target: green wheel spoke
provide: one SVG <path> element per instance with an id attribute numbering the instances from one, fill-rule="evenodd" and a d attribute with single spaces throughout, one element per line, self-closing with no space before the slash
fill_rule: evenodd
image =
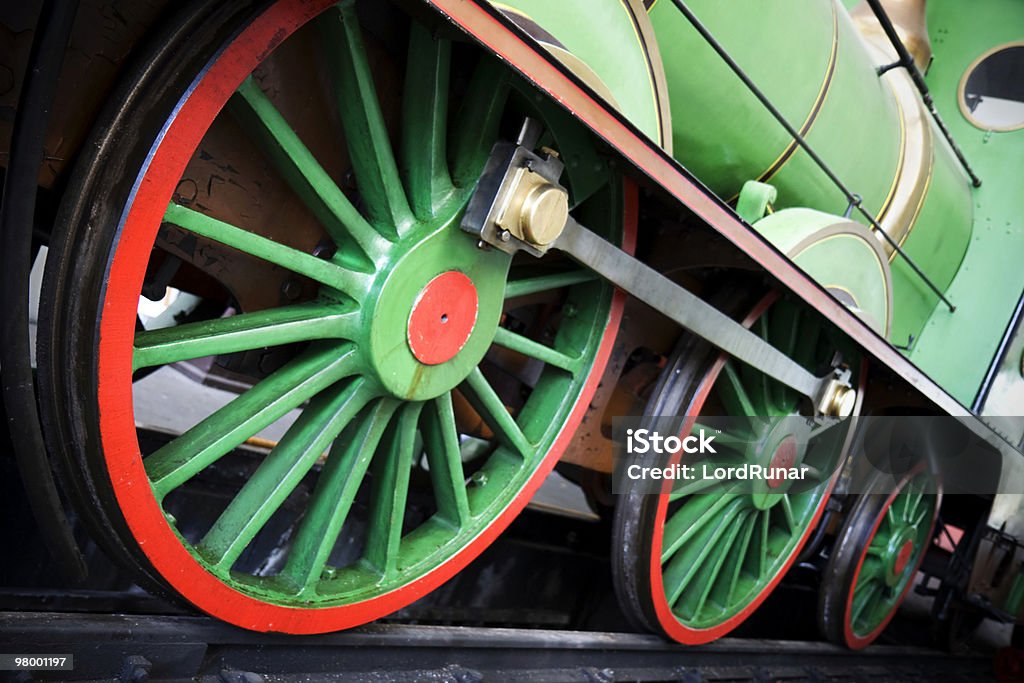
<path id="1" fill-rule="evenodd" d="M 259 87 L 251 75 L 244 81 L 231 101 L 232 110 L 239 122 L 254 139 L 289 185 L 311 210 L 337 245 L 342 246 L 354 241 L 364 253 L 372 259 L 384 253 L 388 242 L 369 225 Z"/>
<path id="2" fill-rule="evenodd" d="M 369 466 L 376 453 L 378 444 L 399 403 L 393 399 L 381 398 L 364 410 L 349 424 L 335 441 L 294 540 L 282 573 L 293 584 L 300 594 L 313 591 L 323 572 Z"/>
<path id="3" fill-rule="evenodd" d="M 180 361 L 317 339 L 351 339 L 358 330 L 357 314 L 349 307 L 334 303 L 309 302 L 284 307 L 136 333 L 133 360 L 133 370 Z"/>
<path id="4" fill-rule="evenodd" d="M 362 293 L 369 287 L 369 278 L 366 274 L 353 271 L 303 252 L 172 202 L 165 213 L 164 220 L 192 232 L 267 261 L 349 295 L 356 300 L 362 300 Z"/>
<path id="5" fill-rule="evenodd" d="M 461 528 L 469 521 L 470 513 L 466 487 L 466 480 L 462 463 L 460 446 L 450 391 L 431 402 L 425 411 L 424 435 L 427 459 L 434 496 L 440 517 L 457 528 Z"/>
<path id="6" fill-rule="evenodd" d="M 373 484 L 364 559 L 386 578 L 392 576 L 396 570 L 411 472 L 417 443 L 418 422 L 424 403 L 417 402 L 404 404 L 390 426 L 382 453 L 374 459 L 372 474 Z"/>
<path id="7" fill-rule="evenodd" d="M 736 494 L 727 493 L 722 495 L 712 495 L 708 494 L 696 496 L 691 500 L 686 501 L 665 524 L 663 535 L 663 546 L 661 558 L 662 564 L 668 562 L 677 551 L 697 534 L 709 523 L 715 519 L 720 511 L 737 499 Z"/>
<path id="8" fill-rule="evenodd" d="M 407 181 L 412 209 L 417 217 L 424 220 L 434 217 L 454 188 L 447 167 L 447 139 L 448 87 L 451 45 L 449 41 L 434 38 L 429 30 L 421 25 L 414 24 L 411 31 L 403 100 L 403 170 Z"/>
<path id="9" fill-rule="evenodd" d="M 868 606 L 872 604 L 882 591 L 882 585 L 878 582 L 873 581 L 860 586 L 861 590 L 855 590 L 851 612 L 850 623 L 856 624 Z"/>
<path id="10" fill-rule="evenodd" d="M 823 482 L 828 475 L 820 469 L 810 465 L 805 462 L 800 465 L 805 470 L 804 480 Z"/>
<path id="11" fill-rule="evenodd" d="M 909 521 L 909 525 L 915 527 L 919 527 L 925 522 L 928 517 L 930 511 L 926 506 L 925 508 L 918 510 L 915 517 Z"/>
<path id="12" fill-rule="evenodd" d="M 758 553 L 756 557 L 757 561 L 757 575 L 759 579 L 766 575 L 769 564 L 768 562 L 770 549 L 769 545 L 770 541 L 770 515 L 769 511 L 762 511 L 759 517 L 760 521 L 759 536 Z"/>
<path id="13" fill-rule="evenodd" d="M 766 417 L 773 412 L 773 400 L 771 388 L 776 382 L 770 379 L 762 372 L 756 368 L 746 363 L 738 363 L 739 374 L 755 411 L 751 414 Z M 756 332 L 764 341 L 771 343 L 769 335 L 767 316 L 761 316 L 752 327 L 752 331 Z"/>
<path id="14" fill-rule="evenodd" d="M 858 577 L 858 586 L 866 584 L 877 580 L 881 580 L 884 570 L 882 561 L 876 557 L 866 557 L 862 566 L 861 571 Z M 857 587 L 853 588 L 856 592 Z"/>
<path id="15" fill-rule="evenodd" d="M 754 405 L 745 387 L 741 376 L 732 360 L 726 360 L 719 379 L 715 386 L 719 396 L 729 414 L 737 417 L 741 416 L 746 417 L 753 423 L 757 421 L 757 416 L 761 415 Z"/>
<path id="16" fill-rule="evenodd" d="M 757 514 L 748 512 L 744 518 L 741 531 L 739 534 L 735 552 L 731 553 L 725 572 L 729 579 L 725 586 L 724 595 L 720 595 L 720 603 L 727 605 L 732 604 L 733 599 L 744 565 L 753 535 L 757 518 Z"/>
<path id="17" fill-rule="evenodd" d="M 362 378 L 357 378 L 346 384 L 338 384 L 315 397 L 231 502 L 199 544 L 198 551 L 213 565 L 223 570 L 228 570 L 248 545 L 346 425 L 375 395 Z"/>
<path id="18" fill-rule="evenodd" d="M 500 346 L 527 356 L 566 371 L 574 375 L 580 370 L 581 358 L 568 355 L 499 326 L 494 335 L 494 343 Z"/>
<path id="19" fill-rule="evenodd" d="M 599 279 L 597 274 L 592 271 L 584 269 L 580 269 L 559 273 L 523 278 L 509 281 L 506 286 L 505 298 L 510 299 L 553 290 Z"/>
<path id="20" fill-rule="evenodd" d="M 728 431 L 720 430 L 714 427 L 699 423 L 695 423 L 690 434 L 698 434 L 702 429 L 709 434 L 714 434 L 714 445 L 716 448 L 721 447 L 741 455 L 747 454 L 754 443 L 756 441 L 750 433 L 743 430 L 737 429 Z M 745 458 L 741 458 L 736 464 L 742 463 Z"/>
<path id="21" fill-rule="evenodd" d="M 685 483 L 677 484 L 669 494 L 669 502 L 678 500 L 688 496 L 694 495 L 723 484 L 723 480 L 719 480 L 711 478 L 706 479 L 702 477 L 689 481 L 685 481 Z"/>
<path id="22" fill-rule="evenodd" d="M 743 502 L 731 496 L 731 505 L 716 518 L 714 524 L 703 526 L 703 530 L 685 550 L 670 560 L 664 570 L 664 583 L 669 604 L 675 606 L 685 590 L 698 575 L 708 558 L 719 544 L 722 537 L 731 527 L 743 508 Z"/>
<path id="23" fill-rule="evenodd" d="M 745 523 L 745 514 L 737 514 L 730 522 L 725 538 L 717 544 L 714 551 L 716 556 L 711 567 L 701 576 L 701 586 L 698 599 L 692 610 L 693 618 L 699 618 L 713 590 L 720 580 L 725 563 L 729 558 L 734 544 Z"/>
<path id="24" fill-rule="evenodd" d="M 453 180 L 456 186 L 463 187 L 475 183 L 483 169 L 494 142 L 497 138 L 500 121 L 511 87 L 509 70 L 496 59 L 489 56 L 482 56 L 473 74 L 457 118 L 451 165 Z"/>
<path id="25" fill-rule="evenodd" d="M 413 226 L 413 218 L 398 171 L 387 128 L 378 98 L 355 7 L 353 0 L 344 0 L 324 14 L 320 22 L 327 54 L 327 67 L 332 73 L 338 108 L 357 182 L 371 223 L 385 236 L 393 239 L 404 235 Z"/>
<path id="26" fill-rule="evenodd" d="M 906 503 L 903 516 L 903 520 L 910 523 L 914 526 L 916 526 L 914 519 L 924 495 L 923 487 L 915 487 L 906 493 Z M 909 485 L 913 487 L 913 482 Z"/>
<path id="27" fill-rule="evenodd" d="M 778 505 L 782 511 L 782 516 L 787 528 L 788 532 L 792 534 L 800 530 L 799 529 L 789 494 L 777 494 L 781 496 Z"/>
<path id="28" fill-rule="evenodd" d="M 805 367 L 812 368 L 815 363 L 816 351 L 822 328 L 821 323 L 813 318 L 811 314 L 801 310 L 800 317 L 799 333 L 797 337 L 797 343 L 793 352 L 793 359 Z"/>
<path id="29" fill-rule="evenodd" d="M 332 344 L 310 349 L 175 439 L 144 459 L 145 468 L 158 499 L 185 482 L 256 433 L 332 384 L 356 371 L 357 365 L 355 352 L 350 344 Z"/>
<path id="30" fill-rule="evenodd" d="M 712 477 L 706 478 L 700 476 L 692 480 L 678 480 L 675 486 L 669 495 L 669 500 L 674 501 L 690 495 L 694 495 L 712 488 L 718 487 L 722 491 L 735 479 L 731 477 L 716 478 Z M 702 468 L 705 464 L 708 468 L 721 467 L 736 467 L 743 464 L 743 459 L 731 459 L 719 457 L 712 460 L 702 461 L 695 463 L 696 473 L 703 474 Z M 719 445 L 716 437 L 715 445 Z"/>
<path id="31" fill-rule="evenodd" d="M 524 458 L 530 458 L 534 452 L 534 448 L 478 367 L 470 372 L 465 382 L 461 385 L 467 398 L 481 417 L 505 445 Z"/>

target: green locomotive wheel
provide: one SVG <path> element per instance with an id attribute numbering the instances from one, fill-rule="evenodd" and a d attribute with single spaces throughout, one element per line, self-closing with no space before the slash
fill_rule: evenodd
<path id="1" fill-rule="evenodd" d="M 883 490 L 881 484 L 891 477 L 881 475 L 871 489 L 878 492 L 861 495 L 843 524 L 826 567 L 819 602 L 819 624 L 825 636 L 833 642 L 854 649 L 863 649 L 877 639 L 891 620 L 913 584 L 913 580 L 930 544 L 941 497 L 933 477 L 922 464 L 900 481 L 893 492 Z"/>
<path id="2" fill-rule="evenodd" d="M 848 422 L 815 434 L 805 417 L 808 408 L 800 397 L 752 368 L 738 364 L 702 342 L 684 337 L 662 374 L 644 411 L 645 417 L 686 416 L 684 432 L 700 429 L 707 418 L 728 417 L 730 426 L 714 437 L 718 452 L 701 461 L 710 467 L 752 464 L 774 467 L 809 467 L 804 485 L 776 479 L 747 483 L 699 478 L 669 482 L 661 494 L 647 493 L 639 481 L 623 477 L 623 490 L 616 505 L 612 564 L 620 602 L 633 622 L 685 644 L 701 644 L 720 638 L 741 624 L 770 593 L 800 552 L 819 519 L 844 460 L 849 441 Z M 814 315 L 772 293 L 756 305 L 743 323 L 812 372 L 822 370 L 840 344 Z M 846 353 L 855 377 L 860 376 L 856 355 Z M 704 430 L 713 433 L 720 424 L 712 421 Z M 664 464 L 678 463 L 678 455 L 666 457 Z M 652 465 L 648 455 L 642 465 Z"/>
<path id="3" fill-rule="evenodd" d="M 526 503 L 565 448 L 596 387 L 621 317 L 622 295 L 567 260 L 520 261 L 478 245 L 459 228 L 462 215 L 497 136 L 513 135 L 526 114 L 548 124 L 547 144 L 571 159 L 595 159 L 586 136 L 565 125 L 568 117 L 524 95 L 508 70 L 488 58 L 457 72 L 451 43 L 414 22 L 407 33 L 402 79 L 369 57 L 363 21 L 353 2 L 208 3 L 172 27 L 119 92 L 76 171 L 48 262 L 39 339 L 45 416 L 52 448 L 65 456 L 65 480 L 99 540 L 147 581 L 226 621 L 251 629 L 303 633 L 331 631 L 364 623 L 409 604 L 455 574 L 486 547 Z M 184 172 L 225 118 L 241 129 L 319 223 L 329 249 L 306 250 L 246 227 L 244 217 L 262 209 L 258 203 L 228 219 L 179 192 Z M 255 259 L 298 277 L 293 300 L 154 330 L 136 331 L 137 309 L 146 273 L 159 268 L 166 246 L 156 240 L 169 230 L 183 239 L 239 254 L 241 261 L 210 259 L 200 281 L 232 281 L 232 264 Z M 182 361 L 263 349 L 279 349 L 286 359 L 225 405 L 160 445 L 141 445 L 132 403 L 140 372 Z M 354 186 L 328 173 L 253 71 L 269 62 L 289 39 L 313 41 L 317 50 L 295 49 L 288 54 L 315 55 L 315 68 L 327 73 L 339 125 L 330 139 L 344 147 Z M 567 172 L 576 216 L 628 250 L 635 222 L 635 192 L 602 164 L 587 163 Z M 243 481 L 217 488 L 223 506 L 213 520 L 198 520 L 185 495 L 191 483 L 205 478 L 254 435 L 294 411 L 301 412 L 265 455 L 248 451 Z M 401 97 L 382 97 L 394 83 Z"/>

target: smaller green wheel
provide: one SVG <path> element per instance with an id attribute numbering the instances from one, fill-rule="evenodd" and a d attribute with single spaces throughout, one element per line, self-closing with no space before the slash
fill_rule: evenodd
<path id="1" fill-rule="evenodd" d="M 831 641 L 853 649 L 862 649 L 878 638 L 895 614 L 909 589 L 931 541 L 941 495 L 935 480 L 922 463 L 893 487 L 891 475 L 879 474 L 868 487 L 870 492 L 859 497 L 841 528 L 827 565 L 819 602 L 819 621 L 823 634 Z"/>
<path id="2" fill-rule="evenodd" d="M 800 553 L 817 524 L 836 481 L 850 441 L 849 422 L 820 424 L 810 415 L 808 401 L 755 369 L 733 360 L 701 341 L 685 335 L 669 360 L 644 410 L 645 419 L 655 429 L 662 418 L 684 417 L 682 433 L 714 432 L 716 452 L 702 456 L 631 454 L 624 472 L 634 465 L 661 468 L 681 464 L 694 467 L 698 473 L 723 471 L 670 481 L 652 491 L 648 482 L 624 476 L 614 515 L 612 554 L 614 584 L 622 609 L 632 623 L 687 645 L 704 644 L 726 635 L 748 618 L 774 589 Z M 861 376 L 862 360 L 811 311 L 773 292 L 752 306 L 739 293 L 722 299 L 726 311 L 749 311 L 742 322 L 807 369 L 817 372 L 840 352 L 855 376 Z M 757 466 L 769 472 L 796 469 L 805 472 L 800 482 L 775 474 L 764 477 L 745 474 Z"/>

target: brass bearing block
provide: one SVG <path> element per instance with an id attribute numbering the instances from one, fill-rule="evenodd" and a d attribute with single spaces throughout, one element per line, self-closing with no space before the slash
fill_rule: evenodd
<path id="1" fill-rule="evenodd" d="M 852 415 L 856 403 L 857 393 L 854 389 L 838 379 L 832 379 L 827 384 L 821 396 L 818 407 L 820 413 L 829 416 L 841 418 L 846 418 Z"/>
<path id="2" fill-rule="evenodd" d="M 565 190 L 526 167 L 516 169 L 505 193 L 495 221 L 498 227 L 526 243 L 543 248 L 555 241 L 564 229 L 568 216 L 568 195 Z"/>

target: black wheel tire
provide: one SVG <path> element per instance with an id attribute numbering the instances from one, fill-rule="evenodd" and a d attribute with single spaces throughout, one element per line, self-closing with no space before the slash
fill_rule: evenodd
<path id="1" fill-rule="evenodd" d="M 898 609 L 906 595 L 912 589 L 917 571 L 927 551 L 927 544 L 921 548 L 917 557 L 910 556 L 910 564 L 913 568 L 905 586 L 887 614 L 870 635 L 861 636 L 847 630 L 848 604 L 851 592 L 855 589 L 861 566 L 860 561 L 875 534 L 876 522 L 890 509 L 889 486 L 893 477 L 879 473 L 867 485 L 865 494 L 858 494 L 838 533 L 823 573 L 818 605 L 818 623 L 820 632 L 828 641 L 853 649 L 860 649 L 868 646 L 881 634 Z M 938 498 L 931 516 L 928 520 L 928 540 L 932 538 L 938 507 Z"/>
<path id="2" fill-rule="evenodd" d="M 228 0 L 216 3 L 194 2 L 177 13 L 141 53 L 107 101 L 77 159 L 56 220 L 41 291 L 37 343 L 41 412 L 46 440 L 64 489 L 74 502 L 93 538 L 115 560 L 137 575 L 146 589 L 171 598 L 173 594 L 138 559 L 125 522 L 104 512 L 114 493 L 106 481 L 81 475 L 102 466 L 101 451 L 93 425 L 99 420 L 98 405 L 77 398 L 97 395 L 97 360 L 94 355 L 94 327 L 105 282 L 102 269 L 90 268 L 91 263 L 106 262 L 138 170 L 144 164 L 149 146 L 140 142 L 154 139 L 193 78 L 231 36 L 252 19 L 266 3 L 241 0 Z"/>

